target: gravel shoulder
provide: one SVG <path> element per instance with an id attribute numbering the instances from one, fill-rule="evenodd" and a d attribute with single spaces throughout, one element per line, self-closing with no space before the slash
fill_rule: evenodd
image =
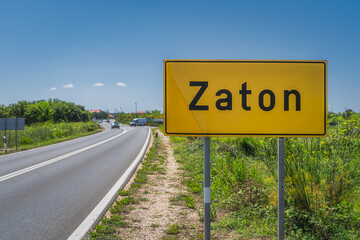
<path id="1" fill-rule="evenodd" d="M 182 182 L 181 170 L 173 155 L 173 150 L 168 137 L 159 132 L 159 138 L 158 147 L 156 150 L 157 157 L 153 155 L 155 147 L 155 141 L 152 142 L 153 149 L 150 149 L 145 159 L 139 166 L 136 172 L 122 191 L 119 196 L 102 221 L 98 226 L 94 232 L 93 239 L 199 239 L 203 239 L 203 225 L 197 212 L 195 204 L 197 204 L 193 197 L 186 189 Z M 146 172 L 146 176 L 144 178 L 144 169 L 153 169 Z M 107 234 L 96 235 L 96 232 L 102 232 Z M 105 227 L 108 222 L 110 222 L 110 228 Z M 123 202 L 130 202 L 130 204 L 122 205 Z M 122 206 L 121 210 L 117 210 L 119 205 Z M 110 220 L 116 218 L 117 222 Z"/>

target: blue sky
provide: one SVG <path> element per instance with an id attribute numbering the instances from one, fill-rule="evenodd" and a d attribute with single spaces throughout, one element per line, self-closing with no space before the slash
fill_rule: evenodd
<path id="1" fill-rule="evenodd" d="M 127 112 L 135 111 L 135 101 L 139 110 L 163 109 L 163 59 L 260 59 L 293 60 L 328 60 L 328 111 L 344 111 L 346 107 L 360 112 L 360 65 L 358 59 L 360 55 L 360 1 L 291 1 L 231 1 L 227 0 L 217 1 L 170 1 L 146 1 L 96 0 L 28 1 L 0 0 L 0 104 L 6 105 L 22 100 L 28 101 L 52 98 L 57 98 L 83 105 L 88 109 L 107 109 L 112 112 L 115 108 Z"/>

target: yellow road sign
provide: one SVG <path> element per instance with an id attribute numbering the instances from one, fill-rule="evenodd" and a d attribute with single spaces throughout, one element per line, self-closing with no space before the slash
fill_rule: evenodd
<path id="1" fill-rule="evenodd" d="M 327 61 L 309 61 L 223 60 L 164 60 L 164 118 L 165 122 L 164 131 L 166 135 L 200 136 L 325 136 L 327 132 Z"/>

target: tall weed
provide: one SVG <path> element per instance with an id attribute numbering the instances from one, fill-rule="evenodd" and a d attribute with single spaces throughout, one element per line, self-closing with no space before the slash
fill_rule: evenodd
<path id="1" fill-rule="evenodd" d="M 360 115 L 352 112 L 345 115 L 339 114 L 329 114 L 329 125 L 328 136 L 321 138 L 285 138 L 285 153 L 286 227 L 286 234 L 291 239 L 360 239 Z M 215 220 L 215 227 L 235 229 L 243 238 L 265 236 L 272 237 L 276 236 L 277 168 L 277 138 L 212 138 L 211 151 L 211 192 L 212 208 L 227 213 L 220 219 Z M 203 140 L 199 138 L 182 138 L 171 138 L 176 145 L 175 151 L 182 166 L 186 183 L 193 193 L 201 193 L 203 185 Z"/>
<path id="2" fill-rule="evenodd" d="M 287 213 L 288 220 L 297 230 L 301 229 L 302 233 L 309 233 L 320 238 L 332 238 L 339 233 L 339 229 L 344 229 L 350 234 L 352 227 L 357 225 L 356 231 L 360 231 L 360 212 L 357 204 L 359 197 L 358 191 L 360 183 L 360 155 L 359 128 L 360 123 L 359 114 L 354 114 L 345 119 L 340 115 L 332 115 L 333 122 L 337 123 L 330 127 L 328 136 L 324 138 L 286 138 L 285 145 L 285 162 Z M 259 158 L 267 165 L 269 170 L 276 180 L 277 152 L 276 139 L 262 139 L 257 153 Z"/>

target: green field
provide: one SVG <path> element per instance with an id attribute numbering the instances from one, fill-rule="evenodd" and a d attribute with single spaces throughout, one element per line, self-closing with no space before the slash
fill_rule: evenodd
<path id="1" fill-rule="evenodd" d="M 323 138 L 285 138 L 285 198 L 286 202 L 285 217 L 285 231 L 287 239 L 360 239 L 360 114 L 348 111 L 342 114 L 329 113 L 328 120 L 328 136 Z M 227 138 L 211 138 L 211 178 L 212 226 L 215 236 L 235 232 L 240 239 L 255 238 L 276 238 L 277 234 L 277 138 L 264 138 L 231 137 Z M 201 197 L 203 185 L 203 139 L 190 137 L 172 137 L 177 158 L 184 170 L 184 182 L 192 193 Z M 198 209 L 201 217 L 202 210 Z"/>

